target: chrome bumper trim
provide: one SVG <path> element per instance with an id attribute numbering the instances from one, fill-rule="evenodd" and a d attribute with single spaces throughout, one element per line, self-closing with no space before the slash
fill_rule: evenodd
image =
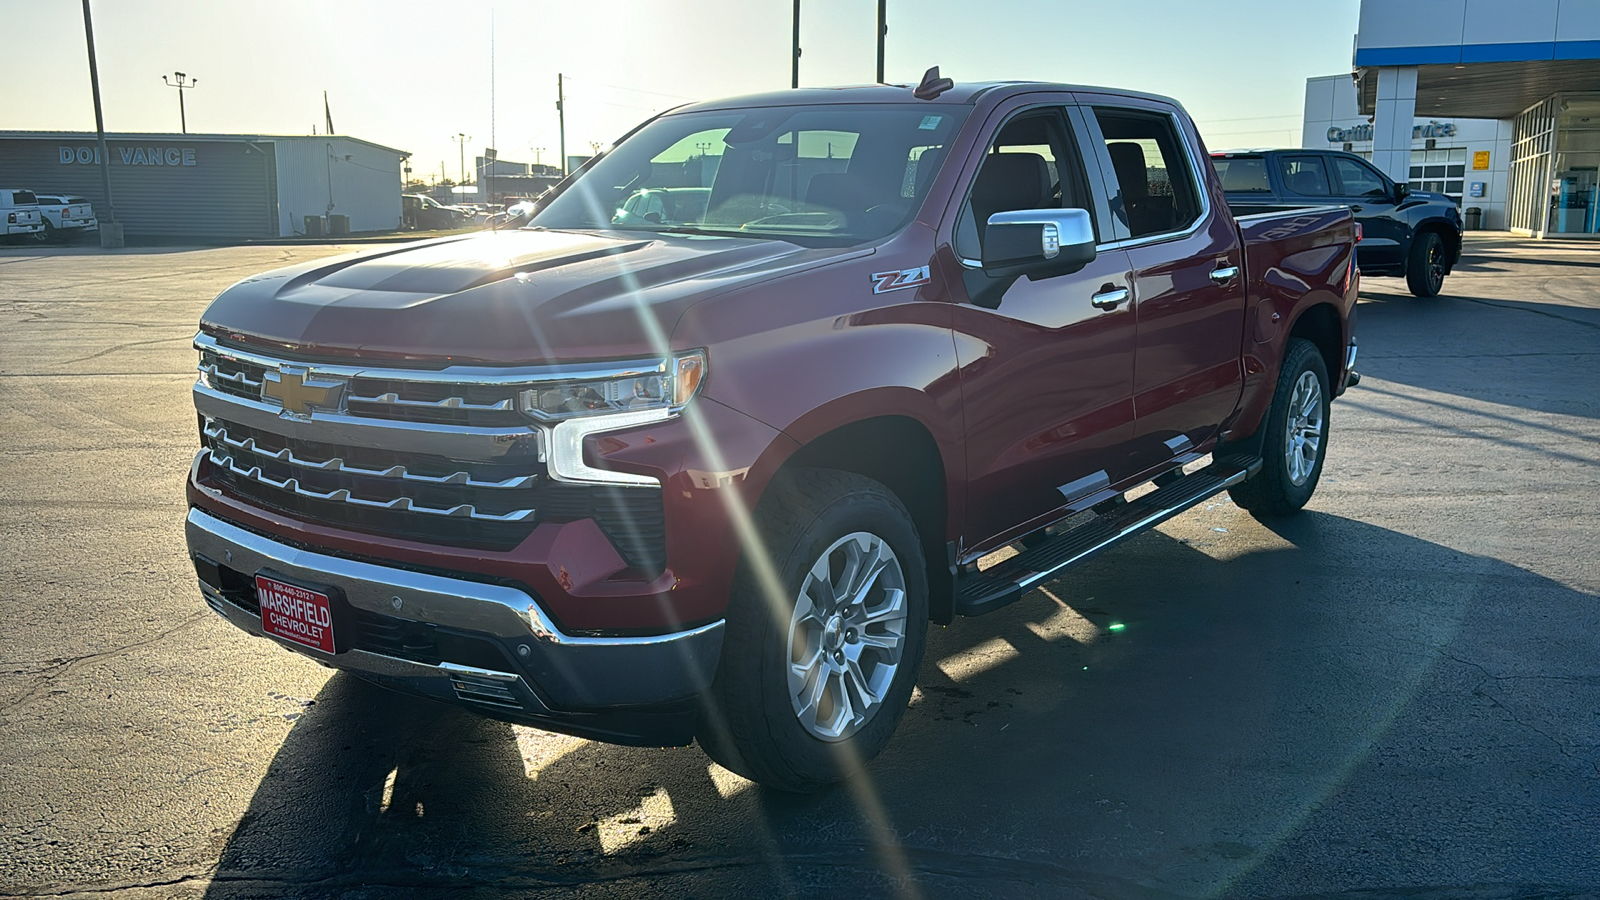
<path id="1" fill-rule="evenodd" d="M 248 575 L 267 568 L 280 575 L 339 588 L 351 606 L 380 615 L 401 618 L 487 635 L 514 647 L 528 646 L 520 660 L 552 703 L 568 709 L 661 703 L 692 697 L 707 686 L 718 664 L 725 622 L 720 620 L 689 630 L 659 635 L 622 637 L 569 635 L 558 629 L 529 594 L 515 588 L 410 571 L 299 549 L 240 528 L 199 509 L 191 509 L 185 522 L 189 552 Z M 206 600 L 216 610 L 250 633 L 260 635 L 260 618 L 207 591 Z M 376 655 L 353 650 L 333 656 L 295 646 L 295 650 L 333 667 L 346 667 L 347 658 L 358 661 Z"/>

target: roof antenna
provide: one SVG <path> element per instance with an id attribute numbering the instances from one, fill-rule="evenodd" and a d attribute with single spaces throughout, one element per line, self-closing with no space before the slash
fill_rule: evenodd
<path id="1" fill-rule="evenodd" d="M 923 77 L 921 82 L 913 91 L 914 97 L 921 100 L 930 100 L 935 99 L 943 93 L 953 88 L 954 84 L 950 78 L 941 78 L 938 65 L 927 70 Z"/>

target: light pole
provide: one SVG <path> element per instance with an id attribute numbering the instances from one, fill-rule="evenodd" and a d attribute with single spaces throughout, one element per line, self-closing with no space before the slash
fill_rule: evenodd
<path id="1" fill-rule="evenodd" d="M 182 133 L 187 133 L 186 124 L 186 113 L 184 105 L 183 92 L 194 87 L 197 83 L 198 78 L 188 78 L 184 72 L 174 72 L 175 81 L 169 81 L 166 75 L 161 76 L 163 81 L 167 86 L 178 89 L 180 102 L 180 120 Z"/>
<path id="2" fill-rule="evenodd" d="M 464 155 L 464 150 L 465 144 L 471 140 L 471 136 L 461 133 L 459 133 L 451 139 L 458 143 L 458 148 L 460 160 L 460 182 L 458 182 L 458 187 L 465 184 Z"/>
<path id="3" fill-rule="evenodd" d="M 801 54 L 800 39 L 800 15 L 801 11 L 800 0 L 793 0 L 793 32 L 791 68 L 791 89 L 797 89 L 799 84 L 799 66 Z"/>
<path id="4" fill-rule="evenodd" d="M 122 225 L 117 222 L 109 174 L 109 153 L 105 136 L 96 54 L 94 46 L 90 0 L 82 0 L 89 69 L 97 129 L 97 139 L 100 170 L 107 211 L 101 222 L 100 235 L 102 247 L 111 248 L 123 246 Z"/>
<path id="5" fill-rule="evenodd" d="M 542 166 L 542 154 L 547 148 L 539 147 L 532 148 L 536 155 L 536 165 L 543 167 Z"/>
<path id="6" fill-rule="evenodd" d="M 886 11 L 887 0 L 878 0 L 877 64 L 876 69 L 876 82 L 880 84 L 885 83 L 885 41 L 888 28 L 887 24 Z"/>

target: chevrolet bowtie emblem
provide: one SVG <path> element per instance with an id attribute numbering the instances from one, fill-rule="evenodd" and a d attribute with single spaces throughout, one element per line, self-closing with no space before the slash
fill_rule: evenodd
<path id="1" fill-rule="evenodd" d="M 262 396 L 280 401 L 286 413 L 305 416 L 309 414 L 312 407 L 337 410 L 345 385 L 345 381 L 333 379 L 308 378 L 308 369 L 282 366 L 277 372 L 265 371 L 261 389 Z"/>

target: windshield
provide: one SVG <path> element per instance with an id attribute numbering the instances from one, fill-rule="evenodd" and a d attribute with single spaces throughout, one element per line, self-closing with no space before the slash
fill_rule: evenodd
<path id="1" fill-rule="evenodd" d="M 964 108 L 905 105 L 840 105 L 764 108 L 671 115 L 650 123 L 599 160 L 529 223 L 553 229 L 604 229 L 764 236 L 832 244 L 853 244 L 888 236 L 910 220 L 925 197 L 946 147 L 967 113 Z"/>

